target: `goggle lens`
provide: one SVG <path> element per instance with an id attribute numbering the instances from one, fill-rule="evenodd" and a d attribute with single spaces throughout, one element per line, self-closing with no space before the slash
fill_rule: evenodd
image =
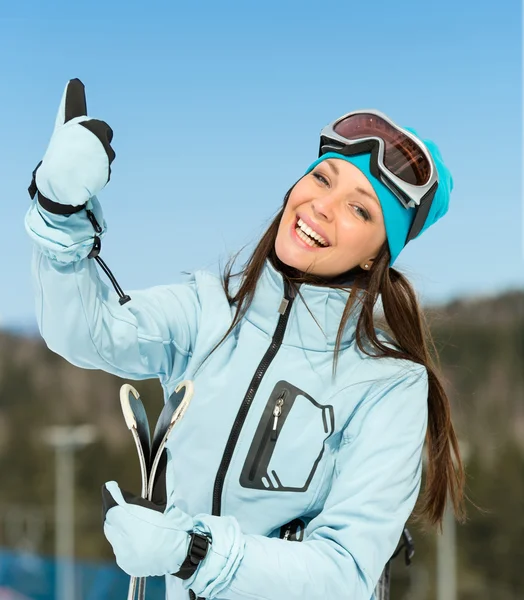
<path id="1" fill-rule="evenodd" d="M 334 126 L 334 132 L 348 140 L 358 140 L 371 137 L 380 137 L 385 143 L 384 165 L 389 171 L 402 180 L 413 185 L 424 185 L 429 181 L 431 173 L 431 165 L 423 151 L 415 142 L 379 116 L 367 113 L 361 113 L 344 118 Z"/>

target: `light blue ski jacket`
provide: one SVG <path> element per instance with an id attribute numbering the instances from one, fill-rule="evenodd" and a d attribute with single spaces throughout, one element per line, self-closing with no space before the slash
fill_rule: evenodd
<path id="1" fill-rule="evenodd" d="M 303 284 L 299 295 L 284 302 L 286 290 L 280 273 L 267 261 L 247 316 L 197 373 L 197 366 L 226 331 L 234 315 L 216 275 L 197 270 L 187 282 L 128 292 L 132 300 L 120 306 L 116 293 L 101 280 L 94 261 L 86 257 L 93 245 L 93 228 L 83 211 L 67 217 L 51 214 L 33 202 L 26 216 L 26 229 L 35 243 L 32 271 L 36 295 L 36 312 L 40 330 L 49 348 L 81 368 L 100 369 L 131 380 L 159 377 L 166 399 L 182 379 L 194 379 L 195 395 L 184 417 L 174 429 L 168 445 L 171 457 L 167 470 L 168 499 L 195 518 L 201 531 L 212 534 L 213 550 L 188 581 L 167 575 L 167 599 L 187 598 L 189 588 L 202 597 L 223 600 L 317 600 L 324 598 L 373 599 L 376 582 L 395 549 L 420 490 L 423 446 L 426 435 L 428 386 L 426 368 L 409 361 L 367 357 L 355 344 L 356 314 L 351 317 L 343 339 L 336 378 L 332 378 L 333 349 L 347 293 Z M 92 197 L 91 207 L 105 234 L 106 226 L 98 200 Z M 380 340 L 392 341 L 378 330 Z"/>

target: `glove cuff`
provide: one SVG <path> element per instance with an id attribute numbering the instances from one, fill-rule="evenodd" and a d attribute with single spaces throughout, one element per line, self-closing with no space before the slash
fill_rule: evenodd
<path id="1" fill-rule="evenodd" d="M 201 561 L 205 559 L 211 541 L 209 537 L 205 535 L 194 532 L 190 534 L 191 539 L 187 555 L 178 572 L 173 574 L 175 576 L 185 580 L 190 578 L 197 569 Z"/>
<path id="2" fill-rule="evenodd" d="M 29 194 L 32 200 L 36 196 L 39 203 L 44 209 L 53 214 L 66 215 L 77 213 L 85 207 L 87 203 L 79 206 L 70 205 L 66 205 L 54 202 L 42 195 L 38 189 L 36 183 L 36 173 L 42 162 L 41 160 L 40 162 L 34 170 L 32 176 L 32 180 L 28 190 Z"/>
<path id="3" fill-rule="evenodd" d="M 42 195 L 38 190 L 37 192 L 37 198 L 39 203 L 43 208 L 49 212 L 54 214 L 65 215 L 70 215 L 79 212 L 84 209 L 87 203 L 77 206 L 60 204 L 50 200 Z"/>

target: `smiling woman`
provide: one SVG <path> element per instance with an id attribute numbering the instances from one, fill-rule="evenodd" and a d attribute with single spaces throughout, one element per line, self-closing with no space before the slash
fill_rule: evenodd
<path id="1" fill-rule="evenodd" d="M 167 599 L 198 596 L 223 600 L 314 600 L 324 596 L 370 600 L 417 501 L 422 481 L 422 458 L 426 442 L 428 465 L 421 507 L 413 515 L 440 525 L 449 493 L 458 517 L 463 519 L 463 473 L 448 400 L 430 354 L 431 340 L 414 292 L 406 278 L 391 266 L 404 246 L 445 214 L 453 181 L 435 145 L 373 110 L 349 113 L 322 131 L 319 157 L 285 195 L 283 203 L 242 270 L 233 276 L 233 256 L 221 278 L 199 270 L 185 283 L 161 285 L 124 294 L 98 255 L 107 228 L 96 193 L 106 186 L 113 157 L 111 128 L 102 121 L 88 119 L 83 85 L 75 79 L 67 84 L 48 151 L 36 169 L 30 189 L 33 201 L 26 217 L 26 228 L 34 243 L 33 273 L 40 331 L 50 348 L 81 368 L 104 370 L 127 379 L 159 378 L 168 402 L 181 380 L 193 381 L 193 400 L 165 449 L 165 496 L 156 505 L 120 490 L 116 482 L 106 483 L 104 532 L 122 569 L 134 577 L 166 575 Z M 374 326 L 374 306 L 380 297 L 390 334 Z M 93 257 L 110 277 L 116 294 L 101 280 Z"/>
<path id="2" fill-rule="evenodd" d="M 300 271 L 325 277 L 332 277 L 348 271 L 359 265 L 363 268 L 369 268 L 386 239 L 386 232 L 380 203 L 369 181 L 357 167 L 342 159 L 331 158 L 320 163 L 293 187 L 281 218 L 275 244 L 276 254 L 283 263 Z M 310 240 L 316 233 L 326 243 L 320 244 Z"/>

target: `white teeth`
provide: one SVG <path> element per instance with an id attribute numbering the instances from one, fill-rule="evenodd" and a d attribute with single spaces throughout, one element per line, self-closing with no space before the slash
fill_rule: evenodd
<path id="1" fill-rule="evenodd" d="M 328 244 L 325 239 L 313 230 L 308 226 L 299 218 L 297 224 L 305 233 L 319 241 L 323 246 L 327 246 Z"/>
<path id="2" fill-rule="evenodd" d="M 298 237 L 302 240 L 308 245 L 313 248 L 317 248 L 319 247 L 312 238 L 311 238 L 307 235 L 299 228 L 297 228 L 296 231 Z"/>

